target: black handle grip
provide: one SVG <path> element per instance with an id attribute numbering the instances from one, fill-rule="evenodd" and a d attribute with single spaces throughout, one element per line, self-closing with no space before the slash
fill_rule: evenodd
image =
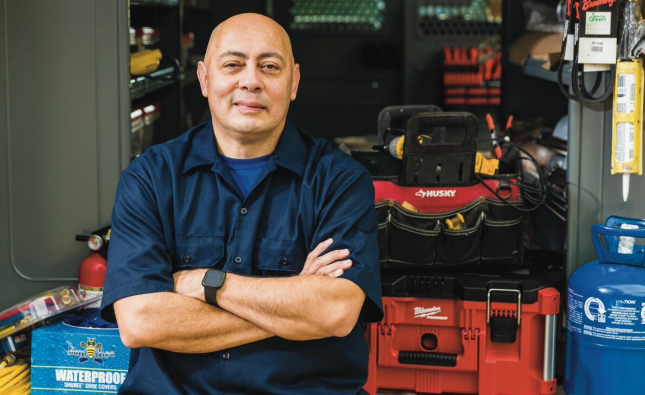
<path id="1" fill-rule="evenodd" d="M 474 171 L 477 143 L 477 119 L 472 113 L 452 112 L 444 112 L 442 113 L 422 113 L 414 114 L 408 122 L 403 150 L 402 168 L 400 178 L 401 185 L 423 186 L 428 185 L 469 185 L 475 182 Z M 433 132 L 442 129 L 463 129 L 466 133 L 463 141 L 456 143 L 448 143 L 444 141 L 437 141 L 436 136 L 432 138 Z M 424 144 L 425 139 L 419 137 L 429 135 L 432 141 L 428 144 Z"/>
<path id="2" fill-rule="evenodd" d="M 477 119 L 472 113 L 458 112 L 448 112 L 436 113 L 425 112 L 415 114 L 411 117 L 408 123 L 406 133 L 406 139 L 404 145 L 404 152 L 407 154 L 424 154 L 462 153 L 475 155 L 477 147 L 478 125 Z M 465 130 L 465 136 L 463 141 L 457 143 L 435 142 L 426 145 L 417 143 L 419 136 L 440 127 L 451 128 L 456 128 Z"/>
<path id="3" fill-rule="evenodd" d="M 455 367 L 457 363 L 457 354 L 436 353 L 412 351 L 399 351 L 398 362 L 402 364 L 436 366 L 451 367 Z"/>
<path id="4" fill-rule="evenodd" d="M 405 132 L 409 119 L 415 114 L 423 112 L 427 113 L 432 112 L 442 112 L 441 108 L 433 105 L 400 105 L 396 106 L 389 106 L 380 111 L 377 122 L 378 126 L 378 145 L 387 145 L 397 134 L 390 133 L 392 128 L 401 129 Z"/>

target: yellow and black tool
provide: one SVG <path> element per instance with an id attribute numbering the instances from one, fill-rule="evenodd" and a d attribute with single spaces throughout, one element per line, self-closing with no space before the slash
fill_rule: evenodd
<path id="1" fill-rule="evenodd" d="M 631 174 L 642 175 L 642 159 L 643 111 L 643 62 L 633 42 L 641 43 L 644 37 L 637 37 L 642 18 L 640 0 L 631 0 L 626 2 L 625 11 L 625 24 L 622 31 L 619 55 L 616 66 L 616 77 L 614 95 L 612 129 L 612 153 L 611 174 L 623 174 L 622 186 L 623 200 L 626 201 L 629 195 L 630 179 Z"/>
<path id="2" fill-rule="evenodd" d="M 450 230 L 462 230 L 466 229 L 465 224 L 465 220 L 462 214 L 458 213 L 455 217 L 448 219 L 445 220 L 446 227 Z"/>
<path id="3" fill-rule="evenodd" d="M 158 67 L 162 58 L 162 54 L 160 50 L 156 49 L 154 50 L 145 50 L 131 54 L 130 59 L 130 71 L 132 75 L 143 75 L 151 73 L 157 70 Z"/>
<path id="4" fill-rule="evenodd" d="M 499 168 L 499 159 L 489 159 L 484 157 L 481 153 L 477 152 L 475 160 L 475 172 L 481 174 L 489 175 L 491 176 L 495 175 Z"/>

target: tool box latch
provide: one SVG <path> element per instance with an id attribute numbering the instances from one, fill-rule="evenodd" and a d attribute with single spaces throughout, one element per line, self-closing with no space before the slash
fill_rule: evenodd
<path id="1" fill-rule="evenodd" d="M 517 329 L 521 323 L 521 291 L 508 289 L 489 289 L 487 297 L 487 323 L 490 327 L 491 341 L 497 343 L 514 343 L 516 340 Z M 504 313 L 498 312 L 491 315 L 491 294 L 494 292 L 500 292 L 517 294 L 517 305 L 516 318 L 513 314 L 508 312 Z"/>

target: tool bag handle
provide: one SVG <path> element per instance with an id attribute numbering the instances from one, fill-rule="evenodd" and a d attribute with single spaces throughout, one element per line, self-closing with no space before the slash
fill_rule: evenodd
<path id="1" fill-rule="evenodd" d="M 389 106 L 382 109 L 378 115 L 377 122 L 378 144 L 381 145 L 388 145 L 393 138 L 398 135 L 395 133 L 391 133 L 391 129 L 397 125 L 403 130 L 403 135 L 406 128 L 408 120 L 415 114 L 423 112 L 442 112 L 441 108 L 437 106 L 428 104 L 420 105 L 405 105 Z"/>
<path id="2" fill-rule="evenodd" d="M 477 119 L 473 114 L 464 112 L 450 112 L 432 113 L 424 112 L 412 115 L 407 125 L 400 184 L 405 185 L 466 185 L 474 183 L 474 166 L 477 147 L 477 135 L 478 123 Z M 448 131 L 456 129 L 465 130 L 465 136 L 463 141 L 456 143 L 449 143 L 445 141 L 431 141 L 427 144 L 423 142 L 426 136 L 432 136 L 437 128 L 444 128 Z"/>

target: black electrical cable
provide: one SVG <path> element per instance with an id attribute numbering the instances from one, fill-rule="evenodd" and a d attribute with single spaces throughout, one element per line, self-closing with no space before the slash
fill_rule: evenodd
<path id="1" fill-rule="evenodd" d="M 487 189 L 496 196 L 499 200 L 521 212 L 531 212 L 536 210 L 545 203 L 547 195 L 547 189 L 543 173 L 538 163 L 528 151 L 515 144 L 502 139 L 496 139 L 500 142 L 509 146 L 526 155 L 526 157 L 521 157 L 521 159 L 530 161 L 535 167 L 538 174 L 539 191 L 541 192 L 539 201 L 529 197 L 528 192 L 526 195 L 526 199 L 537 205 L 531 208 L 525 209 L 514 205 L 491 188 L 484 182 L 487 179 L 501 180 L 499 177 L 491 176 L 483 178 L 475 173 L 475 178 Z M 536 189 L 533 186 L 527 188 Z M 523 186 L 519 189 L 526 188 L 526 187 Z"/>

